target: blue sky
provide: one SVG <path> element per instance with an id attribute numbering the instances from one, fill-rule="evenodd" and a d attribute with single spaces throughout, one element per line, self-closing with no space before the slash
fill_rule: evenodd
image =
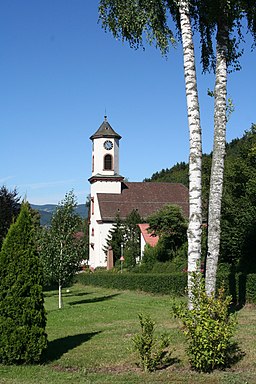
<path id="1" fill-rule="evenodd" d="M 57 203 L 73 188 L 79 203 L 84 203 L 90 188 L 88 180 L 91 174 L 91 142 L 89 138 L 101 124 L 106 110 L 109 123 L 122 137 L 120 144 L 120 173 L 131 181 L 140 181 L 163 168 L 169 168 L 179 161 L 188 161 L 188 130 L 181 46 L 171 50 L 166 61 L 154 47 L 133 51 L 128 45 L 114 39 L 110 33 L 105 33 L 98 22 L 97 0 L 1 0 L 0 5 L 0 128 L 1 135 L 0 150 L 0 186 L 4 184 L 10 189 L 16 187 L 20 195 L 35 204 Z M 240 136 L 255 122 L 255 79 L 256 57 L 255 52 L 251 52 L 251 41 L 248 37 L 241 63 L 242 71 L 229 75 L 228 94 L 232 98 L 235 108 L 227 127 L 227 141 Z M 207 89 L 214 89 L 213 75 L 202 75 L 198 65 L 198 77 L 203 136 L 203 150 L 207 153 L 211 152 L 213 139 L 213 100 L 207 96 Z"/>

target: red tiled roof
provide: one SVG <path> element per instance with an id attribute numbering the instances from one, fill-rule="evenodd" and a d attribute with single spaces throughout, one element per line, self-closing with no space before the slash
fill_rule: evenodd
<path id="1" fill-rule="evenodd" d="M 121 194 L 113 194 L 101 193 L 97 194 L 98 198 L 101 215 L 103 221 L 114 221 L 117 214 L 123 219 L 127 217 L 131 212 L 132 210 L 136 209 L 142 218 L 146 218 L 151 214 L 162 208 L 165 204 L 174 204 L 181 207 L 185 216 L 188 217 L 188 211 L 189 207 L 188 202 L 188 189 L 184 185 L 176 183 L 156 182 L 122 182 L 122 190 Z"/>
<path id="2" fill-rule="evenodd" d="M 148 230 L 149 224 L 145 223 L 143 224 L 138 224 L 139 227 L 144 239 L 146 243 L 153 247 L 158 243 L 159 238 L 160 237 L 153 233 L 148 233 L 147 228 Z"/>

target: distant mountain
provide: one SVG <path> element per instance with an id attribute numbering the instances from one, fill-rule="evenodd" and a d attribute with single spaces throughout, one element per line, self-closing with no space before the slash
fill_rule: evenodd
<path id="1" fill-rule="evenodd" d="M 46 225 L 50 225 L 51 220 L 52 216 L 55 211 L 58 205 L 52 204 L 39 205 L 31 204 L 31 208 L 38 211 L 40 215 L 40 221 L 41 225 L 45 226 Z M 86 218 L 88 214 L 88 209 L 85 204 L 78 204 L 76 208 L 75 212 L 80 216 L 83 218 Z"/>

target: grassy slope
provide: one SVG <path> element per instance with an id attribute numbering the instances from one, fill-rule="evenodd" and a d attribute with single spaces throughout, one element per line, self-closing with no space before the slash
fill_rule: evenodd
<path id="1" fill-rule="evenodd" d="M 64 310 L 57 310 L 58 301 L 57 292 L 47 292 L 46 297 L 46 305 L 48 313 L 47 333 L 49 337 L 48 360 L 44 365 L 36 366 L 5 367 L 0 365 L 0 384 L 14 384 L 77 383 L 140 384 L 171 383 L 205 383 L 209 384 L 218 383 L 235 384 L 256 383 L 256 331 L 255 327 L 256 315 L 254 308 L 243 308 L 239 314 L 239 326 L 238 339 L 243 349 L 247 353 L 246 357 L 231 370 L 224 372 L 216 372 L 210 375 L 198 374 L 190 371 L 184 350 L 185 346 L 184 338 L 179 329 L 177 320 L 172 319 L 170 314 L 171 306 L 170 298 L 166 296 L 155 296 L 143 293 L 129 292 L 121 292 L 93 287 L 84 287 L 76 285 L 72 288 L 70 293 L 64 293 Z M 137 368 L 135 355 L 129 349 L 131 345 L 131 338 L 139 329 L 137 314 L 140 312 L 149 313 L 157 324 L 157 330 L 161 332 L 166 329 L 170 332 L 174 348 L 173 357 L 180 361 L 164 370 L 149 374 L 145 374 Z"/>

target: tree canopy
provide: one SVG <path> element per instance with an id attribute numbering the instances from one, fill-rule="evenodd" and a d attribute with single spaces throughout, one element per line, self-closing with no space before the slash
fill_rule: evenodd
<path id="1" fill-rule="evenodd" d="M 15 223 L 12 224 L 4 241 L 0 255 L 0 359 L 2 363 L 10 364 L 19 363 L 17 364 L 39 362 L 43 353 L 47 346 L 47 336 L 45 332 L 46 322 L 46 313 L 44 307 L 44 299 L 42 289 L 43 276 L 38 254 L 37 250 L 35 221 L 28 204 L 23 202 L 20 213 Z"/>
<path id="2" fill-rule="evenodd" d="M 87 252 L 86 245 L 77 234 L 78 231 L 81 226 L 81 219 L 74 211 L 76 204 L 74 193 L 72 191 L 67 193 L 64 199 L 59 203 L 56 211 L 53 215 L 51 222 L 51 226 L 48 228 L 42 228 L 39 243 L 39 248 L 45 276 L 49 283 L 59 285 L 59 308 L 61 308 L 61 291 L 62 287 L 69 284 L 72 280 L 75 274 L 80 268 L 82 260 L 86 258 Z"/>
<path id="3" fill-rule="evenodd" d="M 12 223 L 17 217 L 19 213 L 21 204 L 20 203 L 20 198 L 16 189 L 12 190 L 8 190 L 4 185 L 0 189 L 0 250 L 4 239 L 7 234 L 9 228 Z"/>

